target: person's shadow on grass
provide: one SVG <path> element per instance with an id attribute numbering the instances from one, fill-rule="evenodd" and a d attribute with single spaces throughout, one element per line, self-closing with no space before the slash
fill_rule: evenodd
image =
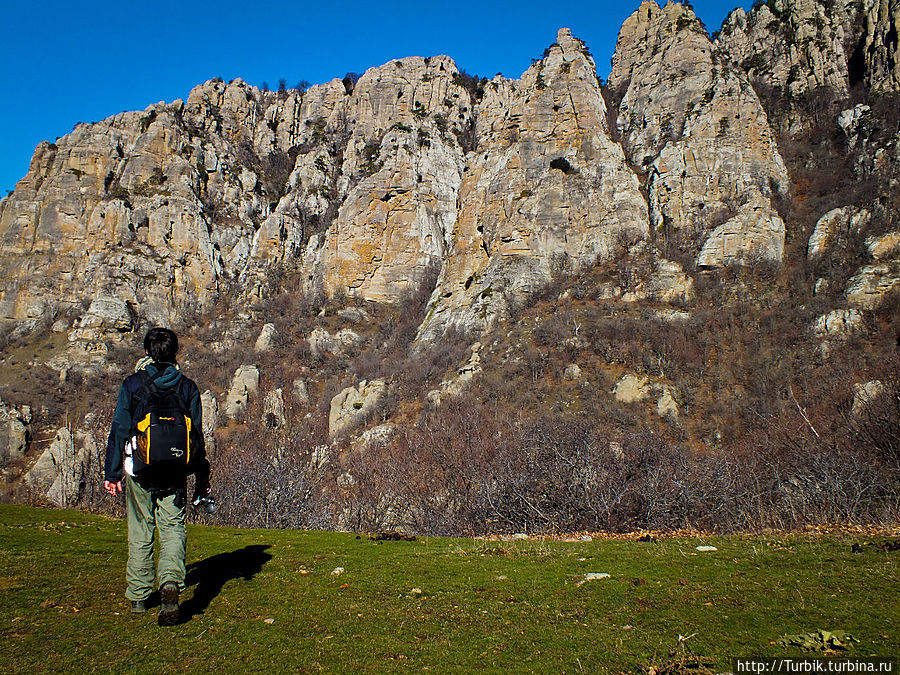
<path id="1" fill-rule="evenodd" d="M 271 546 L 259 544 L 247 546 L 231 552 L 214 555 L 201 561 L 192 563 L 188 566 L 185 586 L 195 586 L 193 596 L 183 602 L 180 607 L 180 622 L 184 623 L 205 611 L 227 582 L 233 579 L 241 578 L 251 580 L 273 556 L 265 551 Z"/>

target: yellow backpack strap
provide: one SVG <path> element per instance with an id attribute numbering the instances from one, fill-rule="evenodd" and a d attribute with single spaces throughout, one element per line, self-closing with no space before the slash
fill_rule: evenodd
<path id="1" fill-rule="evenodd" d="M 148 413 L 144 418 L 137 423 L 137 429 L 141 434 L 145 433 L 149 427 L 150 423 L 150 414 Z"/>
<path id="2" fill-rule="evenodd" d="M 192 430 L 192 419 L 188 415 L 184 415 L 185 419 L 187 434 L 186 447 L 186 464 L 190 463 L 191 444 L 190 442 Z"/>

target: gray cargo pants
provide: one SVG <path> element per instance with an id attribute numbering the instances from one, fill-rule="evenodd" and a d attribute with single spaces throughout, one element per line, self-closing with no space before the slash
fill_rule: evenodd
<path id="1" fill-rule="evenodd" d="M 178 585 L 180 591 L 184 590 L 185 578 L 186 531 L 185 526 L 185 494 L 156 495 L 140 486 L 130 475 L 126 480 L 126 503 L 129 551 L 126 573 L 127 588 L 126 597 L 130 600 L 146 600 L 153 590 L 172 580 Z M 160 549 L 158 564 L 158 584 L 154 585 L 156 576 L 153 563 L 154 537 L 157 527 L 159 531 Z"/>

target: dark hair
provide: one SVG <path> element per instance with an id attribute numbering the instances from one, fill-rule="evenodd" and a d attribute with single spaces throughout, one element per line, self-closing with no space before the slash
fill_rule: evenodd
<path id="1" fill-rule="evenodd" d="M 156 362 L 161 362 L 174 363 L 178 349 L 178 340 L 176 334 L 169 329 L 156 327 L 150 330 L 146 335 L 144 341 L 144 347 L 148 355 Z"/>

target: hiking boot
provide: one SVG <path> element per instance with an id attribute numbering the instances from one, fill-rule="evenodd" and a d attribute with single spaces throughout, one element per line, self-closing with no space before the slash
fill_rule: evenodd
<path id="1" fill-rule="evenodd" d="M 146 602 L 141 600 L 131 601 L 131 614 L 143 614 L 147 612 Z"/>
<path id="2" fill-rule="evenodd" d="M 158 617 L 158 624 L 161 626 L 171 626 L 177 624 L 180 618 L 179 607 L 179 590 L 176 583 L 171 581 L 163 584 L 160 590 L 161 607 Z"/>

